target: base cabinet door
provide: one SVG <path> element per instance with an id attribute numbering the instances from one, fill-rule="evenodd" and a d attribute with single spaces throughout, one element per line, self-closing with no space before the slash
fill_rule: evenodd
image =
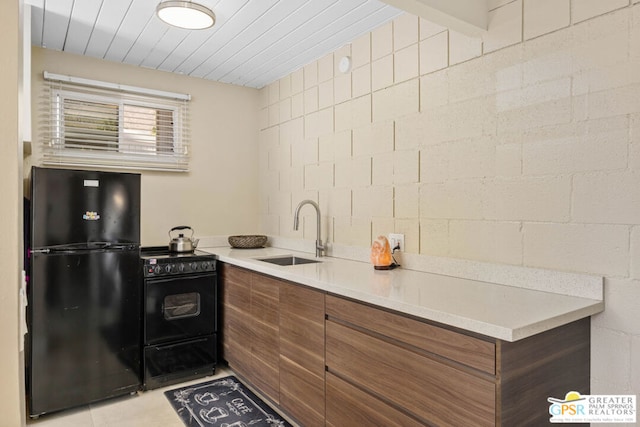
<path id="1" fill-rule="evenodd" d="M 251 341 L 250 345 L 252 356 L 251 362 L 252 370 L 251 382 L 274 402 L 279 403 L 279 281 L 253 272 L 251 278 Z"/>
<path id="2" fill-rule="evenodd" d="M 222 268 L 222 341 L 223 357 L 237 374 L 250 382 L 265 395 L 277 403 L 279 399 L 279 309 L 278 304 L 279 284 L 276 280 L 236 267 L 225 265 Z"/>
<path id="3" fill-rule="evenodd" d="M 223 329 L 223 357 L 238 375 L 249 382 L 264 396 L 305 427 L 325 426 L 325 293 L 306 287 L 225 264 L 222 272 Z"/>
<path id="4" fill-rule="evenodd" d="M 249 338 L 251 333 L 250 295 L 251 273 L 228 265 L 219 264 L 221 273 L 221 284 L 222 348 L 222 357 L 241 376 L 248 376 L 251 369 L 251 351 Z"/>
<path id="5" fill-rule="evenodd" d="M 280 282 L 280 403 L 285 410 L 305 427 L 323 426 L 325 410 L 325 363 L 324 356 L 325 350 L 324 305 L 325 293 L 285 282 Z"/>

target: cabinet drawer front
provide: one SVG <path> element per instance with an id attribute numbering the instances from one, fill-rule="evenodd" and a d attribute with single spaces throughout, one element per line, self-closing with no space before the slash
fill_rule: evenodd
<path id="1" fill-rule="evenodd" d="M 472 375 L 405 349 L 328 320 L 326 327 L 326 362 L 328 370 L 388 400 L 427 421 L 442 426 L 493 426 L 495 422 L 495 382 Z"/>
<path id="2" fill-rule="evenodd" d="M 327 315 L 366 329 L 370 330 L 398 341 L 405 343 L 493 375 L 495 374 L 495 343 L 486 341 L 400 315 L 334 296 L 326 295 L 326 307 Z"/>
<path id="3" fill-rule="evenodd" d="M 316 375 L 290 360 L 281 356 L 280 359 L 280 405 L 303 425 L 307 427 L 324 426 L 325 401 L 324 378 Z"/>
<path id="4" fill-rule="evenodd" d="M 327 426 L 337 427 L 356 426 L 387 427 L 391 426 L 418 427 L 425 425 L 412 418 L 335 376 L 327 372 L 326 379 L 326 420 Z"/>

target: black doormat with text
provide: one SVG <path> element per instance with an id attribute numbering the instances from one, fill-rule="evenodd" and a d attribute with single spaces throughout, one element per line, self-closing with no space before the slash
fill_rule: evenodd
<path id="1" fill-rule="evenodd" d="M 249 390 L 234 376 L 226 377 L 167 391 L 164 393 L 176 411 L 187 427 L 206 427 L 210 426 L 223 427 L 293 427 L 275 411 Z"/>

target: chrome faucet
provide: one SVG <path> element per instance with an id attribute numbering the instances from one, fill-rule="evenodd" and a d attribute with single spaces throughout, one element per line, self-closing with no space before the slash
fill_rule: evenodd
<path id="1" fill-rule="evenodd" d="M 298 230 L 299 226 L 299 212 L 302 206 L 306 204 L 310 204 L 315 208 L 317 216 L 317 237 L 315 246 L 316 248 L 316 257 L 322 257 L 325 248 L 322 242 L 321 237 L 321 218 L 320 211 L 319 207 L 317 203 L 311 200 L 302 200 L 296 208 L 294 216 L 294 230 Z"/>

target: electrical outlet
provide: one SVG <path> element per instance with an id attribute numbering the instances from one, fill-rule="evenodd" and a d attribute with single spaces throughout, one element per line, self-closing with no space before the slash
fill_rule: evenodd
<path id="1" fill-rule="evenodd" d="M 390 233 L 388 236 L 389 243 L 392 251 L 397 247 L 399 246 L 398 250 L 403 251 L 404 251 L 405 246 L 404 245 L 404 241 L 405 235 L 403 234 Z"/>

